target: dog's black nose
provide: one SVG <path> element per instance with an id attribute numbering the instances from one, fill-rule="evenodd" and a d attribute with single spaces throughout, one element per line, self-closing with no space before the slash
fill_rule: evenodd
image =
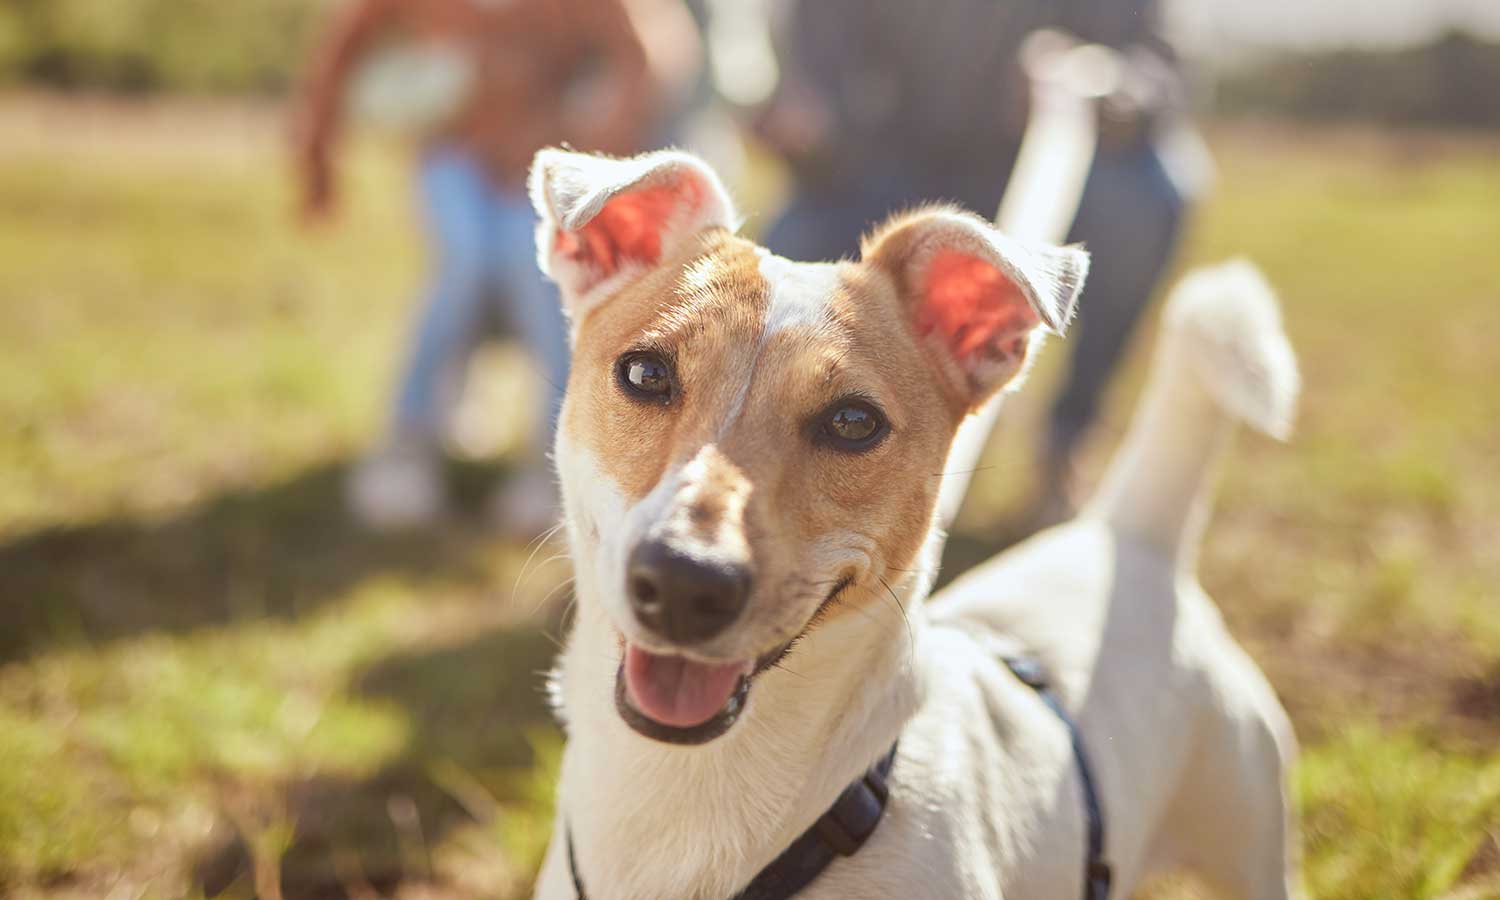
<path id="1" fill-rule="evenodd" d="M 691 644 L 706 640 L 721 632 L 737 619 L 747 603 L 751 579 L 749 567 L 738 563 L 699 559 L 681 552 L 662 541 L 648 540 L 638 545 L 631 554 L 627 569 L 627 587 L 632 608 L 640 623 L 658 635 L 678 644 Z"/>

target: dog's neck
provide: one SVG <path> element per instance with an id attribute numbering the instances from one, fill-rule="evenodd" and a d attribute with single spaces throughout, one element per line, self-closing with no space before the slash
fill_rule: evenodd
<path id="1" fill-rule="evenodd" d="M 716 900 L 731 896 L 817 819 L 845 787 L 887 750 L 920 704 L 921 680 L 915 656 L 923 622 L 920 604 L 930 585 L 930 564 L 880 592 L 809 631 L 783 663 L 757 676 L 746 712 L 727 734 L 703 746 L 677 747 L 651 741 L 631 730 L 618 715 L 613 700 L 619 653 L 618 639 L 590 586 L 580 579 L 578 617 L 558 673 L 558 693 L 569 733 L 557 809 L 571 832 L 584 885 L 613 898 L 696 898 Z"/>

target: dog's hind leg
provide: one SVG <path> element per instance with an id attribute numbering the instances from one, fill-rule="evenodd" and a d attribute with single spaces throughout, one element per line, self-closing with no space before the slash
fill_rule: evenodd
<path id="1" fill-rule="evenodd" d="M 1301 897 L 1296 819 L 1290 802 L 1287 775 L 1297 751 L 1292 730 L 1269 685 L 1237 645 L 1227 647 L 1233 658 L 1221 659 L 1215 669 L 1215 698 L 1221 708 L 1208 717 L 1150 855 L 1153 869 L 1182 868 L 1203 879 L 1223 896 L 1240 900 L 1288 900 Z"/>

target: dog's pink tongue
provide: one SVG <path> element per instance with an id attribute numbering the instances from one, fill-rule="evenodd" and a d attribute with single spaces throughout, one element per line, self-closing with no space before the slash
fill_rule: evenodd
<path id="1" fill-rule="evenodd" d="M 713 718 L 728 704 L 737 687 L 741 676 L 750 674 L 750 663 L 709 664 L 692 661 L 681 657 L 655 655 L 627 643 L 624 665 L 624 675 L 629 699 L 638 711 L 657 722 L 671 727 L 686 728 L 702 724 Z"/>

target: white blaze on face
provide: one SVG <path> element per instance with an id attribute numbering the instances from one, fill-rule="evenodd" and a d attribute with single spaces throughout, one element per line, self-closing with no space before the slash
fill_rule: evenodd
<path id="1" fill-rule="evenodd" d="M 799 263 L 777 256 L 762 248 L 756 248 L 759 258 L 758 271 L 766 284 L 770 300 L 767 304 L 757 357 L 772 336 L 783 330 L 800 326 L 815 327 L 822 322 L 828 303 L 839 283 L 838 266 L 830 263 Z M 725 434 L 742 412 L 754 375 L 753 365 L 735 401 L 730 407 L 719 432 Z M 704 279 L 704 274 L 689 272 L 689 278 Z"/>
<path id="2" fill-rule="evenodd" d="M 803 263 L 791 261 L 762 250 L 758 269 L 769 287 L 770 301 L 767 307 L 764 336 L 768 337 L 785 329 L 802 325 L 815 326 L 821 322 L 825 310 L 839 283 L 839 268 L 834 263 Z"/>

